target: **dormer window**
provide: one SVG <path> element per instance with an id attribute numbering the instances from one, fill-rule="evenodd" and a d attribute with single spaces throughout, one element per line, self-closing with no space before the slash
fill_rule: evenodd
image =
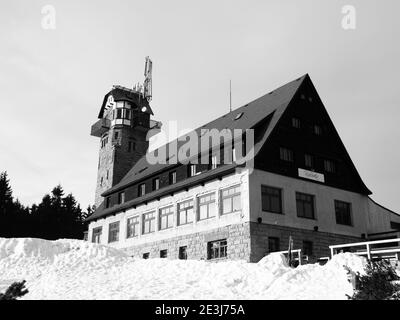
<path id="1" fill-rule="evenodd" d="M 191 177 L 195 176 L 197 172 L 196 170 L 196 166 L 195 164 L 191 164 L 188 169 L 188 176 Z"/>
<path id="2" fill-rule="evenodd" d="M 176 179 L 176 171 L 173 171 L 169 173 L 169 184 L 175 184 L 177 180 Z"/>
<path id="3" fill-rule="evenodd" d="M 159 189 L 160 187 L 160 179 L 158 178 L 154 178 L 153 181 L 153 191 L 155 191 Z"/>
<path id="4" fill-rule="evenodd" d="M 242 112 L 241 112 L 237 114 L 234 120 L 238 120 L 242 117 L 244 113 Z"/>
<path id="5" fill-rule="evenodd" d="M 146 187 L 145 189 L 146 186 L 145 183 L 143 183 L 139 185 L 138 192 L 138 196 L 141 197 L 139 196 L 144 196 L 146 191 L 145 192 Z"/>
<path id="6" fill-rule="evenodd" d="M 118 204 L 123 204 L 125 201 L 125 192 L 120 192 L 118 195 Z"/>
<path id="7" fill-rule="evenodd" d="M 313 156 L 309 154 L 305 154 L 304 161 L 305 159 L 305 166 L 308 168 L 313 168 L 314 166 L 314 158 Z"/>

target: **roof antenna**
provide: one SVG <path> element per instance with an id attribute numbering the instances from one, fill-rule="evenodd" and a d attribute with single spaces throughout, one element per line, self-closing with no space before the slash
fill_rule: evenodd
<path id="1" fill-rule="evenodd" d="M 232 94 L 231 83 L 231 79 L 230 81 L 230 112 L 232 112 Z"/>

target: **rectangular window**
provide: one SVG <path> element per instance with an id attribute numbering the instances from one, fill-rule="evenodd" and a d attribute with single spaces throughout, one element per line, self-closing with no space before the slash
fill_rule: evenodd
<path id="1" fill-rule="evenodd" d="M 151 254 L 147 253 L 143 253 L 142 257 L 144 258 L 142 259 L 149 259 L 149 255 Z"/>
<path id="2" fill-rule="evenodd" d="M 214 154 L 211 158 L 210 164 L 210 168 L 211 170 L 216 169 L 218 164 L 217 161 L 217 156 L 215 155 Z"/>
<path id="3" fill-rule="evenodd" d="M 314 213 L 314 196 L 312 195 L 296 192 L 296 198 L 297 216 L 299 217 L 313 219 L 315 218 Z"/>
<path id="4" fill-rule="evenodd" d="M 322 135 L 322 128 L 318 125 L 314 125 L 313 129 L 314 133 L 314 134 L 319 136 Z"/>
<path id="5" fill-rule="evenodd" d="M 109 243 L 118 241 L 119 239 L 119 226 L 120 226 L 119 222 L 114 222 L 116 223 L 110 223 L 109 226 L 109 237 L 108 241 Z"/>
<path id="6" fill-rule="evenodd" d="M 240 185 L 235 185 L 237 186 L 230 187 L 221 191 L 222 210 L 221 215 L 226 214 L 241 210 L 241 196 Z"/>
<path id="7" fill-rule="evenodd" d="M 313 168 L 314 166 L 314 158 L 313 156 L 309 154 L 305 154 L 304 159 L 305 163 L 305 167 L 309 168 Z"/>
<path id="8" fill-rule="evenodd" d="M 352 225 L 351 208 L 351 204 L 343 201 L 335 200 L 335 207 L 336 223 L 339 224 L 351 226 Z"/>
<path id="9" fill-rule="evenodd" d="M 92 242 L 95 243 L 100 243 L 101 241 L 102 227 L 96 227 L 98 228 L 94 228 L 92 232 Z"/>
<path id="10" fill-rule="evenodd" d="M 127 109 L 125 109 L 125 119 L 130 120 L 131 120 L 131 110 Z"/>
<path id="11" fill-rule="evenodd" d="M 326 172 L 335 173 L 336 169 L 335 171 L 335 163 L 333 161 L 329 160 L 324 160 L 324 168 Z"/>
<path id="12" fill-rule="evenodd" d="M 261 186 L 262 200 L 262 211 L 270 212 L 275 213 L 281 214 L 283 213 L 282 206 L 282 193 L 281 189 L 267 186 L 262 185 L 264 186 Z"/>
<path id="13" fill-rule="evenodd" d="M 119 133 L 120 132 L 116 131 L 114 133 L 114 138 L 115 140 L 118 139 L 119 135 Z"/>
<path id="14" fill-rule="evenodd" d="M 225 239 L 222 240 L 214 241 L 208 243 L 208 259 L 210 260 L 215 259 L 226 258 L 227 256 L 227 240 Z"/>
<path id="15" fill-rule="evenodd" d="M 117 117 L 115 118 L 119 119 L 122 119 L 122 110 L 123 109 L 119 108 L 115 111 L 117 112 Z"/>
<path id="16" fill-rule="evenodd" d="M 183 260 L 187 260 L 187 246 L 183 246 L 179 247 L 179 259 Z"/>
<path id="17" fill-rule="evenodd" d="M 196 169 L 196 165 L 194 164 L 190 164 L 188 171 L 188 176 L 191 177 L 195 176 L 197 172 Z"/>
<path id="18" fill-rule="evenodd" d="M 293 162 L 293 151 L 289 149 L 281 147 L 280 150 L 280 159 L 287 162 Z"/>
<path id="19" fill-rule="evenodd" d="M 131 151 L 135 150 L 135 148 L 136 146 L 134 141 L 129 141 L 128 144 L 128 152 L 133 152 Z"/>
<path id="20" fill-rule="evenodd" d="M 299 129 L 301 125 L 300 120 L 297 118 L 292 118 L 292 127 Z"/>
<path id="21" fill-rule="evenodd" d="M 142 233 L 145 234 L 151 233 L 155 231 L 155 211 L 143 214 L 143 229 Z"/>
<path id="22" fill-rule="evenodd" d="M 160 258 L 167 258 L 168 252 L 166 249 L 164 250 L 160 250 Z"/>
<path id="23" fill-rule="evenodd" d="M 194 219 L 194 202 L 192 199 L 179 203 L 178 206 L 178 225 L 182 225 L 192 223 Z"/>
<path id="24" fill-rule="evenodd" d="M 138 195 L 139 197 L 145 195 L 146 190 L 145 192 L 146 187 L 145 183 L 141 184 L 140 184 L 138 188 Z"/>
<path id="25" fill-rule="evenodd" d="M 302 254 L 309 256 L 312 256 L 313 254 L 313 242 L 311 241 L 303 241 L 303 250 Z"/>
<path id="26" fill-rule="evenodd" d="M 159 189 L 160 187 L 160 180 L 159 178 L 155 178 L 154 180 L 153 178 L 153 191 L 155 191 Z"/>
<path id="27" fill-rule="evenodd" d="M 281 251 L 280 250 L 280 239 L 277 237 L 268 237 L 268 249 L 270 253 L 275 252 Z"/>
<path id="28" fill-rule="evenodd" d="M 107 197 L 106 200 L 105 207 L 108 208 L 110 207 L 111 201 L 111 197 Z"/>
<path id="29" fill-rule="evenodd" d="M 176 182 L 176 171 L 173 171 L 169 173 L 169 184 L 175 184 Z"/>
<path id="30" fill-rule="evenodd" d="M 170 207 L 163 208 L 159 210 L 159 229 L 161 230 L 168 229 L 173 227 L 173 214 L 174 216 L 173 206 L 168 206 Z"/>
<path id="31" fill-rule="evenodd" d="M 209 219 L 210 218 L 215 217 L 216 213 L 215 193 L 211 193 L 206 195 L 201 196 L 198 198 L 199 216 L 199 220 Z"/>
<path id="32" fill-rule="evenodd" d="M 127 238 L 130 238 L 135 237 L 139 235 L 139 216 L 134 216 L 136 217 L 128 218 L 127 221 Z"/>
<path id="33" fill-rule="evenodd" d="M 125 192 L 120 192 L 118 195 L 118 204 L 121 204 L 125 202 Z"/>

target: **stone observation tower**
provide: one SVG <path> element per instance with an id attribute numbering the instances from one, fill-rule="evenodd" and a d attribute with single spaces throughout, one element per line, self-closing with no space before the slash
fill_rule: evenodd
<path id="1" fill-rule="evenodd" d="M 103 200 L 101 194 L 121 181 L 121 180 L 141 157 L 145 155 L 149 145 L 148 136 L 149 131 L 153 129 L 161 129 L 161 123 L 150 119 L 153 114 L 153 112 L 149 104 L 152 96 L 152 61 L 146 56 L 145 77 L 144 85 L 137 84 L 131 89 L 116 85 L 106 94 L 103 100 L 98 117 L 99 120 L 92 125 L 91 130 L 91 135 L 100 138 L 100 142 L 97 179 L 95 198 L 95 204 L 97 208 L 102 204 Z"/>

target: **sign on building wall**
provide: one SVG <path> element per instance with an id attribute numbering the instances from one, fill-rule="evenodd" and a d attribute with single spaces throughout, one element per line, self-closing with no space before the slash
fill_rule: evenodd
<path id="1" fill-rule="evenodd" d="M 324 175 L 320 173 L 315 172 L 299 168 L 298 171 L 298 173 L 299 177 L 300 177 L 308 179 L 313 180 L 324 183 L 325 182 Z"/>

